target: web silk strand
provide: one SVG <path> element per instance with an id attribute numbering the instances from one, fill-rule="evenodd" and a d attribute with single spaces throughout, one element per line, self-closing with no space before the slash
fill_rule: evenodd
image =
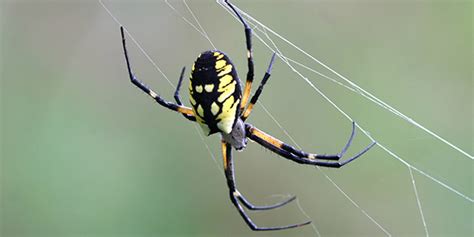
<path id="1" fill-rule="evenodd" d="M 412 165 L 407 162 L 384 145 L 379 142 L 376 144 L 390 155 L 398 160 L 408 167 L 412 169 L 445 188 L 470 202 L 474 202 L 472 198 L 443 182 L 431 175 Z M 291 46 L 308 56 L 321 65 L 328 68 L 331 71 L 335 71 L 323 64 L 318 60 L 272 30 L 241 10 L 237 7 L 236 7 L 242 15 L 246 16 L 250 21 L 247 22 L 252 25 L 256 25 L 255 29 L 268 36 L 267 31 L 280 38 Z M 277 54 L 289 67 L 294 72 L 313 88 L 318 93 L 343 115 L 352 122 L 354 120 L 331 100 L 308 79 L 292 66 L 289 62 L 288 57 L 283 55 Z M 366 95 L 359 93 L 364 97 L 377 104 L 385 108 L 386 103 L 375 97 L 367 97 Z M 370 134 L 370 133 L 357 124 L 356 125 L 367 137 L 373 141 L 376 141 Z M 256 32 L 254 34 L 261 42 L 272 51 L 279 51 L 269 46 Z M 229 14 L 233 15 L 221 2 L 220 4 Z M 351 88 L 350 91 L 361 91 L 357 88 Z M 395 114 L 399 115 L 402 113 L 391 111 Z M 322 74 L 313 69 L 310 71 L 314 71 L 318 74 Z M 261 26 L 265 30 L 260 29 Z M 338 75 L 340 74 L 336 73 L 334 74 Z M 326 75 L 325 78 L 329 78 Z M 334 82 L 334 79 L 330 80 Z M 295 62 L 295 60 L 290 60 Z"/>
<path id="2" fill-rule="evenodd" d="M 124 27 L 125 32 L 128 36 L 140 50 L 143 54 L 148 60 L 155 68 L 168 82 L 173 88 L 177 88 L 174 85 L 164 73 L 161 69 L 146 52 L 137 40 L 130 34 L 128 30 Z M 214 154 L 213 153 L 210 149 L 203 136 L 201 135 L 199 130 L 198 129 L 196 130 L 198 135 L 201 139 L 206 148 L 215 164 L 216 164 L 218 168 L 224 176 L 223 170 L 221 166 L 219 166 Z M 109 9 L 102 1 L 103 0 L 98 0 L 99 3 L 104 9 L 118 25 L 123 27 L 121 23 Z"/>
<path id="3" fill-rule="evenodd" d="M 272 34 L 279 38 L 306 56 L 336 75 L 343 80 L 352 86 L 365 98 L 370 97 L 374 100 L 378 101 L 382 107 L 386 109 L 410 123 L 421 129 L 432 136 L 441 141 L 455 150 L 472 160 L 474 157 L 462 149 L 443 138 L 420 124 L 413 119 L 407 116 L 386 103 L 372 94 L 368 92 L 344 76 L 311 55 L 293 43 L 276 32 L 237 7 L 235 7 L 240 13 L 256 23 L 258 25 L 267 30 Z M 218 3 L 224 8 L 223 3 Z"/>

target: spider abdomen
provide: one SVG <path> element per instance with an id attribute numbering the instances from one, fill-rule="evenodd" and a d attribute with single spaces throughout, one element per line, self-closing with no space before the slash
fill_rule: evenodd
<path id="1" fill-rule="evenodd" d="M 203 52 L 196 60 L 193 65 L 189 83 L 190 99 L 196 119 L 203 129 L 207 136 L 214 133 L 221 132 L 227 134 L 231 132 L 233 127 L 236 122 L 240 112 L 240 103 L 242 94 L 241 87 L 234 65 L 225 54 L 216 50 Z"/>

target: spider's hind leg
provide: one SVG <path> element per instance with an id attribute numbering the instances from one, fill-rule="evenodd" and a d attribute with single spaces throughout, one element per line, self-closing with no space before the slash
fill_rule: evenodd
<path id="1" fill-rule="evenodd" d="M 258 211 L 263 210 L 269 210 L 281 207 L 295 200 L 296 198 L 296 196 L 292 196 L 289 198 L 283 201 L 272 205 L 264 206 L 258 206 L 254 205 L 247 200 L 242 194 L 237 191 L 237 197 L 244 205 L 244 206 L 250 210 L 254 210 Z"/>
<path id="2" fill-rule="evenodd" d="M 352 143 L 352 141 L 355 135 L 356 125 L 354 121 L 352 123 L 352 129 L 351 134 L 346 144 L 343 148 L 340 153 L 336 154 L 310 154 L 300 150 L 296 149 L 293 147 L 286 144 L 282 144 L 282 149 L 283 149 L 297 155 L 301 157 L 306 157 L 312 159 L 334 160 L 338 160 L 345 155 L 345 154 Z M 360 152 L 362 154 L 366 152 L 372 146 L 370 146 Z"/>
<path id="3" fill-rule="evenodd" d="M 244 121 L 248 118 L 255 104 L 258 100 L 259 97 L 262 92 L 265 85 L 267 81 L 270 77 L 271 76 L 271 72 L 274 62 L 276 54 L 274 52 L 271 58 L 270 63 L 260 84 L 254 95 L 252 97 L 249 104 L 248 105 L 243 112 L 241 118 Z"/>
<path id="4" fill-rule="evenodd" d="M 237 209 L 239 213 L 246 223 L 252 230 L 257 231 L 263 231 L 280 230 L 294 228 L 306 225 L 312 222 L 308 221 L 303 223 L 284 226 L 266 227 L 260 227 L 255 224 L 245 212 L 243 208 L 239 202 L 240 201 L 248 208 L 250 204 L 238 191 L 235 184 L 235 180 L 234 173 L 232 157 L 232 149 L 231 145 L 226 143 L 222 140 L 222 149 L 224 162 L 224 166 L 225 176 L 227 180 L 227 184 L 229 188 L 229 195 L 232 203 Z M 252 206 L 261 210 L 265 210 L 280 207 L 295 199 L 290 197 L 290 199 L 281 203 L 272 206 L 264 207 L 258 207 Z"/>
<path id="5" fill-rule="evenodd" d="M 344 155 L 351 143 L 355 133 L 355 124 L 353 124 L 353 130 L 350 138 L 348 142 L 341 152 L 341 153 L 334 155 L 321 155 L 317 154 L 307 153 L 301 150 L 298 150 L 291 146 L 269 135 L 253 126 L 249 124 L 246 124 L 246 129 L 247 135 L 251 140 L 255 141 L 266 148 L 280 155 L 281 156 L 301 164 L 307 164 L 326 167 L 335 168 L 339 168 L 349 163 L 358 158 L 364 154 L 376 144 L 376 142 L 374 142 L 369 145 L 361 151 L 352 157 L 348 159 L 343 161 L 334 162 L 324 161 L 327 160 L 337 160 Z"/>

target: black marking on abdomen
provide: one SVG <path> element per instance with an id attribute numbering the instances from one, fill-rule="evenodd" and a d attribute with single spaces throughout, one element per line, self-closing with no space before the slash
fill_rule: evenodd
<path id="1" fill-rule="evenodd" d="M 190 81 L 190 100 L 199 123 L 207 125 L 210 131 L 208 135 L 219 132 L 229 132 L 229 125 L 231 129 L 235 123 L 237 117 L 240 113 L 241 85 L 234 66 L 230 59 L 223 53 L 219 51 L 206 51 L 198 57 L 193 66 Z M 234 106 L 237 106 L 234 113 Z M 232 124 L 228 123 L 232 120 Z"/>

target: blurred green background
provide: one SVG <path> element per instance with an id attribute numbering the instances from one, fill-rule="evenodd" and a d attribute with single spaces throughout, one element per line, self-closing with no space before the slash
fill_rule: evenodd
<path id="1" fill-rule="evenodd" d="M 203 142 L 195 126 L 177 114 L 160 107 L 129 83 L 122 51 L 118 26 L 97 1 L 3 0 L 1 4 L 1 180 L 0 233 L 1 237 L 68 236 L 317 236 L 311 227 L 275 232 L 258 233 L 250 231 L 228 199 L 227 188 L 222 172 L 218 136 L 207 137 Z M 381 1 L 236 1 L 235 4 L 362 87 L 473 155 L 473 50 L 472 1 L 385 0 Z M 288 161 L 250 142 L 245 152 L 235 153 L 237 179 L 241 192 L 256 204 L 270 204 L 289 194 L 297 194 L 301 208 L 312 219 L 321 236 L 382 236 L 386 235 L 358 209 L 317 169 Z M 303 69 L 297 68 L 378 140 L 411 164 L 441 180 L 469 197 L 473 197 L 473 165 L 472 160 L 367 100 Z M 357 161 L 339 170 L 323 169 L 348 195 L 393 236 L 425 236 L 408 168 L 377 146 Z M 262 103 L 305 150 L 322 153 L 336 153 L 343 146 L 350 132 L 350 123 L 281 61 L 277 60 L 270 80 L 261 98 Z M 186 23 L 163 1 L 109 1 L 105 2 L 172 82 L 176 83 L 181 67 L 190 65 L 199 53 L 211 47 L 208 41 Z M 473 204 L 416 172 L 414 176 L 430 236 L 473 236 Z M 188 3 L 216 46 L 230 55 L 243 77 L 247 71 L 242 26 L 213 0 Z M 171 101 L 174 89 L 129 39 L 129 49 L 137 76 Z M 279 210 L 250 214 L 260 226 L 285 225 L 308 219 L 295 203 Z M 290 141 L 259 105 L 248 122 L 286 141 Z M 254 37 L 257 83 L 263 74 L 272 53 Z M 323 72 L 327 73 L 295 50 L 276 40 L 285 54 Z M 348 155 L 354 154 L 370 142 L 360 131 Z M 189 20 L 194 20 L 182 1 L 168 1 Z M 217 159 L 217 166 L 205 144 Z M 188 101 L 185 88 L 182 94 Z"/>

